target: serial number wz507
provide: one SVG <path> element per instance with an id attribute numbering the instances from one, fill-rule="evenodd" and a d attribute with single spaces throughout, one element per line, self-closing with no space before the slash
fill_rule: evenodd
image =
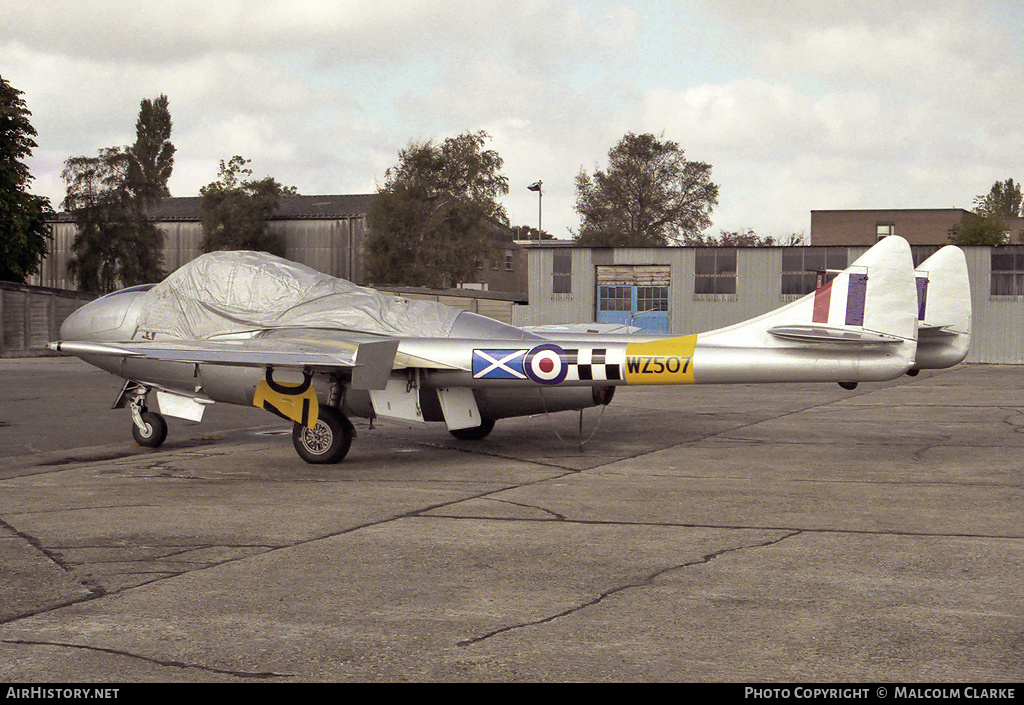
<path id="1" fill-rule="evenodd" d="M 691 357 L 669 356 L 628 356 L 626 360 L 626 369 L 629 374 L 685 374 L 689 369 Z"/>

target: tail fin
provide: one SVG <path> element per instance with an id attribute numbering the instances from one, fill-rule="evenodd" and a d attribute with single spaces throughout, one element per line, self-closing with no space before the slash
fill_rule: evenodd
<path id="1" fill-rule="evenodd" d="M 784 307 L 745 322 L 699 335 L 694 359 L 695 381 L 826 381 L 851 382 L 893 379 L 905 373 L 914 365 L 917 345 L 917 299 L 912 259 L 908 243 L 897 235 L 883 239 L 846 269 L 814 292 Z M 736 375 L 736 367 L 745 357 L 749 368 Z M 750 357 L 750 348 L 757 348 L 757 356 Z"/>
<path id="2" fill-rule="evenodd" d="M 940 249 L 915 270 L 918 296 L 918 345 L 914 369 L 935 369 L 951 367 L 963 361 L 967 356 L 970 344 L 972 310 L 969 281 L 965 255 L 958 247 L 950 245 Z"/>

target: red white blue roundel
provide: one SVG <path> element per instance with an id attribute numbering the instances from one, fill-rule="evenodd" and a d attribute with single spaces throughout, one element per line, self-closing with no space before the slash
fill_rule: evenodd
<path id="1" fill-rule="evenodd" d="M 542 344 L 531 349 L 524 358 L 523 367 L 528 377 L 534 381 L 543 384 L 557 384 L 565 380 L 568 370 L 568 358 L 566 352 L 559 346 L 552 344 Z"/>

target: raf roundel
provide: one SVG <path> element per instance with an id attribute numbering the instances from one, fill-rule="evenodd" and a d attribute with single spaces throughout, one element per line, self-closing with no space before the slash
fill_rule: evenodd
<path id="1" fill-rule="evenodd" d="M 567 353 L 560 347 L 553 344 L 543 344 L 535 347 L 528 352 L 524 359 L 524 370 L 529 378 L 536 382 L 543 384 L 557 384 L 565 380 L 568 370 Z"/>

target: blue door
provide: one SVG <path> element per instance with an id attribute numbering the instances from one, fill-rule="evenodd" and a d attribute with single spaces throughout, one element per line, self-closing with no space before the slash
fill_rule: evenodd
<path id="1" fill-rule="evenodd" d="M 598 285 L 597 300 L 596 322 L 628 325 L 640 328 L 642 333 L 665 334 L 669 333 L 669 286 L 660 286 Z"/>

